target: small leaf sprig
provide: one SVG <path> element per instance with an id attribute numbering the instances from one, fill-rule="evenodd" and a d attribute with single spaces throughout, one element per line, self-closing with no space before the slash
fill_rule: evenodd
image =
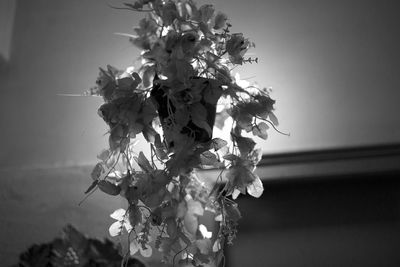
<path id="1" fill-rule="evenodd" d="M 239 64 L 258 62 L 258 58 L 245 58 L 246 51 L 255 45 L 240 33 L 231 33 L 232 26 L 224 13 L 216 12 L 212 5 L 197 6 L 192 0 L 138 0 L 118 8 L 147 14 L 134 29 L 135 34 L 125 34 L 131 43 L 142 51 L 139 58 L 141 64 L 136 72 L 132 66 L 123 71 L 110 66 L 101 70 L 95 86 L 85 94 L 103 96 L 104 102 L 98 112 L 109 127 L 109 148 L 102 151 L 98 157 L 100 161 L 92 171 L 92 184 L 85 193 L 89 194 L 98 188 L 109 195 L 121 196 L 127 200 L 128 208 L 115 211 L 111 217 L 117 220 L 109 229 L 110 235 L 117 236 L 127 232 L 130 243 L 129 250 L 132 255 L 139 251 L 143 256 L 151 256 L 153 248 L 161 252 L 165 261 L 181 266 L 218 266 L 224 259 L 224 244 L 232 244 L 237 232 L 236 228 L 241 215 L 235 200 L 241 194 L 248 194 L 254 197 L 260 197 L 264 189 L 260 178 L 253 172 L 262 155 L 251 135 L 267 140 L 269 127 L 277 130 L 278 121 L 273 112 L 275 101 L 270 98 L 268 90 L 241 80 L 238 75 L 233 75 L 233 69 Z M 141 133 L 150 145 L 151 151 L 150 160 L 142 152 L 136 153 L 134 145 L 135 139 Z M 214 126 L 224 129 L 227 119 L 231 118 L 230 141 L 212 136 Z M 218 168 L 221 173 L 212 181 L 202 181 L 197 174 L 199 169 Z M 204 225 L 202 218 L 206 213 L 213 218 L 214 226 Z"/>

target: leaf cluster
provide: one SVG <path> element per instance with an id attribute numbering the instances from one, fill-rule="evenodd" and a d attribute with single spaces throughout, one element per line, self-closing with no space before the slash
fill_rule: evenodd
<path id="1" fill-rule="evenodd" d="M 263 185 L 259 177 L 254 173 L 255 167 L 261 158 L 261 150 L 257 148 L 253 137 L 267 139 L 269 126 L 276 129 L 278 122 L 273 112 L 275 101 L 269 97 L 268 91 L 246 81 L 233 74 L 233 69 L 239 64 L 258 62 L 258 58 L 254 59 L 244 57 L 247 50 L 255 45 L 240 33 L 232 33 L 228 17 L 223 13 L 215 11 L 212 5 L 197 6 L 192 0 L 138 0 L 133 3 L 125 3 L 122 8 L 146 14 L 132 34 L 127 34 L 130 42 L 141 50 L 140 65 L 136 72 L 132 66 L 123 71 L 110 66 L 101 70 L 95 86 L 87 94 L 102 96 L 104 103 L 97 111 L 109 127 L 109 148 L 98 155 L 99 161 L 92 173 L 93 182 L 86 192 L 88 195 L 98 189 L 111 196 L 120 196 L 126 199 L 129 208 L 116 210 L 111 216 L 115 221 L 108 230 L 112 236 L 128 235 L 130 255 L 140 252 L 143 256 L 151 256 L 153 249 L 160 250 L 165 261 L 182 266 L 218 266 L 223 260 L 224 244 L 231 244 L 236 236 L 238 222 L 241 215 L 235 200 L 240 194 L 249 194 L 254 197 L 260 197 L 263 192 Z M 134 145 L 137 134 L 142 134 L 150 144 L 151 154 L 148 159 L 142 152 L 136 153 Z M 219 168 L 220 174 L 211 184 L 201 180 L 196 173 L 198 169 Z M 230 139 L 213 138 L 213 127 L 227 128 L 227 118 L 231 118 Z M 216 230 L 209 232 L 201 222 L 205 212 L 215 220 Z"/>

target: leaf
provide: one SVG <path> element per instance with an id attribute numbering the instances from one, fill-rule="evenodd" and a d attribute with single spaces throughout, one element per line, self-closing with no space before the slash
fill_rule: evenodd
<path id="1" fill-rule="evenodd" d="M 192 120 L 193 123 L 197 126 L 207 131 L 209 137 L 213 136 L 212 135 L 212 130 L 206 120 L 207 116 L 207 109 L 200 103 L 194 103 L 190 108 L 190 113 Z"/>
<path id="2" fill-rule="evenodd" d="M 142 1 L 135 1 L 133 4 L 129 3 L 124 3 L 124 5 L 134 10 L 141 9 L 142 9 L 144 4 L 143 5 Z"/>
<path id="3" fill-rule="evenodd" d="M 215 138 L 211 140 L 211 148 L 215 150 L 216 151 L 222 148 L 223 147 L 225 147 L 228 143 L 228 142 L 220 138 Z"/>
<path id="4" fill-rule="evenodd" d="M 253 139 L 245 137 L 232 133 L 231 134 L 232 138 L 236 143 L 239 149 L 240 153 L 242 157 L 247 156 L 254 148 L 256 144 Z"/>
<path id="5" fill-rule="evenodd" d="M 191 241 L 190 240 L 182 231 L 178 231 L 178 235 L 181 240 L 188 246 L 192 245 L 191 244 Z"/>
<path id="6" fill-rule="evenodd" d="M 202 165 L 214 166 L 215 165 L 218 163 L 218 159 L 217 159 L 216 155 L 209 151 L 206 151 L 201 154 L 200 155 L 200 160 Z"/>
<path id="7" fill-rule="evenodd" d="M 201 254 L 206 255 L 208 255 L 212 249 L 211 240 L 209 239 L 200 239 L 195 241 L 196 245 L 199 250 Z"/>
<path id="8" fill-rule="evenodd" d="M 253 127 L 252 131 L 253 135 L 257 136 L 265 140 L 268 138 L 268 134 L 267 131 L 269 128 L 269 126 L 264 122 L 262 122 L 257 125 Z"/>
<path id="9" fill-rule="evenodd" d="M 227 154 L 223 156 L 223 159 L 230 161 L 236 161 L 240 159 L 237 155 L 231 154 Z"/>
<path id="10" fill-rule="evenodd" d="M 217 30 L 224 28 L 226 24 L 227 16 L 224 14 L 220 12 L 217 12 L 219 13 L 215 16 L 214 29 Z"/>
<path id="11" fill-rule="evenodd" d="M 207 86 L 203 91 L 203 97 L 206 102 L 212 105 L 216 105 L 223 92 L 223 91 L 219 83 L 211 81 L 207 81 L 208 85 Z"/>
<path id="12" fill-rule="evenodd" d="M 155 137 L 158 133 L 157 132 L 153 127 L 149 126 L 145 126 L 143 129 L 142 133 L 147 142 L 152 143 L 156 142 L 155 141 Z"/>
<path id="13" fill-rule="evenodd" d="M 94 180 L 98 180 L 101 175 L 104 171 L 104 169 L 102 163 L 97 163 L 93 169 L 91 173 L 91 178 Z"/>
<path id="14" fill-rule="evenodd" d="M 252 183 L 247 186 L 247 192 L 252 196 L 256 198 L 258 198 L 262 195 L 264 190 L 262 181 L 261 181 L 259 177 L 257 175 L 257 177 Z"/>
<path id="15" fill-rule="evenodd" d="M 135 255 L 139 250 L 140 246 L 141 247 L 136 240 L 137 239 L 133 240 L 132 240 L 129 245 L 129 252 L 131 256 Z"/>
<path id="16" fill-rule="evenodd" d="M 92 183 L 84 193 L 86 194 L 90 192 L 97 186 L 98 182 L 98 180 L 93 181 Z"/>
<path id="17" fill-rule="evenodd" d="M 185 109 L 178 109 L 174 114 L 174 118 L 176 123 L 180 125 L 179 126 L 183 127 L 187 125 L 190 119 L 190 113 Z"/>
<path id="18" fill-rule="evenodd" d="M 105 180 L 102 180 L 98 182 L 98 186 L 100 190 L 107 194 L 115 196 L 119 194 L 121 192 L 121 188 L 117 185 L 115 185 L 115 184 Z"/>
<path id="19" fill-rule="evenodd" d="M 191 213 L 199 216 L 203 216 L 204 212 L 204 209 L 201 203 L 198 201 L 192 199 L 188 199 L 190 200 L 187 200 L 187 206 L 188 212 L 186 213 Z"/>
<path id="20" fill-rule="evenodd" d="M 135 159 L 140 168 L 145 172 L 149 173 L 153 171 L 153 167 L 150 164 L 150 163 L 143 153 L 142 151 L 141 151 L 138 156 L 139 157 L 135 157 Z"/>
<path id="21" fill-rule="evenodd" d="M 214 14 L 214 10 L 215 11 L 213 6 L 209 4 L 204 4 L 206 5 L 203 5 L 199 8 L 200 18 L 202 22 L 207 23 L 208 23 L 210 19 L 211 19 Z"/>
<path id="22" fill-rule="evenodd" d="M 279 123 L 277 118 L 273 112 L 270 112 L 268 116 L 269 116 L 269 118 L 274 125 L 277 126 L 279 125 Z"/>
<path id="23" fill-rule="evenodd" d="M 197 253 L 193 255 L 193 259 L 196 260 L 200 261 L 202 263 L 206 264 L 210 262 L 209 256 L 201 253 Z M 216 265 L 211 265 L 214 266 Z M 210 264 L 209 266 L 211 266 Z"/>
<path id="24" fill-rule="evenodd" d="M 97 157 L 99 159 L 104 163 L 110 158 L 110 151 L 107 149 L 103 149 Z"/>
<path id="25" fill-rule="evenodd" d="M 117 221 L 113 223 L 109 228 L 109 232 L 110 236 L 114 237 L 117 236 L 121 235 L 122 229 L 122 223 L 119 221 Z"/>
<path id="26" fill-rule="evenodd" d="M 155 76 L 155 66 L 153 65 L 151 66 L 147 66 L 144 71 L 142 77 L 143 75 L 143 84 L 145 88 L 151 87 Z"/>
<path id="27" fill-rule="evenodd" d="M 168 158 L 165 146 L 161 141 L 161 138 L 159 134 L 158 133 L 155 137 L 155 139 L 154 143 L 156 155 L 162 160 L 164 160 Z"/>
<path id="28" fill-rule="evenodd" d="M 171 238 L 175 238 L 177 235 L 177 224 L 175 218 L 171 218 L 173 217 L 166 219 L 167 228 L 166 229 L 168 234 Z"/>
<path id="29" fill-rule="evenodd" d="M 151 256 L 152 254 L 152 247 L 150 245 L 146 244 L 144 245 L 144 249 L 142 245 L 139 249 L 140 253 L 143 257 L 147 257 L 147 258 Z"/>
<path id="30" fill-rule="evenodd" d="M 129 222 L 132 227 L 134 227 L 138 225 L 142 222 L 142 213 L 138 206 L 136 205 L 130 205 L 130 206 L 128 209 L 128 214 Z"/>
<path id="31" fill-rule="evenodd" d="M 236 222 L 242 217 L 240 212 L 236 203 L 225 202 L 225 212 L 228 219 L 234 222 Z"/>
<path id="32" fill-rule="evenodd" d="M 196 216 L 192 213 L 191 212 L 187 212 L 184 217 L 184 225 L 186 229 L 190 234 L 195 235 L 197 231 L 198 227 L 198 220 L 197 216 Z"/>

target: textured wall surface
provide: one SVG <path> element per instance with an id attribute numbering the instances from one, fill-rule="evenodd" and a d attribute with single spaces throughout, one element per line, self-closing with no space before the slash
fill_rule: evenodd
<path id="1" fill-rule="evenodd" d="M 257 44 L 251 52 L 260 59 L 260 63 L 237 68 L 243 78 L 249 78 L 263 86 L 273 86 L 272 96 L 277 100 L 277 114 L 281 121 L 280 130 L 292 133 L 290 138 L 272 133 L 269 140 L 261 144 L 267 153 L 372 144 L 400 142 L 400 119 L 397 115 L 400 77 L 397 72 L 400 67 L 400 29 L 398 25 L 398 1 L 392 0 L 379 1 L 369 0 L 342 1 L 288 0 L 250 1 L 225 0 L 215 1 L 216 9 L 225 11 L 231 19 L 234 32 L 242 32 Z M 87 0 L 60 1 L 38 0 L 34 1 L 17 1 L 10 60 L 6 67 L 2 67 L 0 73 L 0 115 L 1 125 L 0 138 L 3 142 L 0 154 L 0 166 L 63 166 L 95 161 L 95 156 L 106 144 L 106 126 L 95 113 L 102 100 L 95 98 L 72 98 L 56 96 L 60 93 L 79 94 L 94 84 L 99 67 L 109 64 L 124 68 L 135 60 L 139 52 L 129 44 L 126 38 L 112 34 L 116 32 L 132 33 L 132 28 L 143 15 L 123 10 L 111 9 L 107 4 L 120 5 L 122 1 L 105 1 Z M 138 148 L 147 147 L 142 141 Z M 199 1 L 200 5 L 210 1 Z"/>

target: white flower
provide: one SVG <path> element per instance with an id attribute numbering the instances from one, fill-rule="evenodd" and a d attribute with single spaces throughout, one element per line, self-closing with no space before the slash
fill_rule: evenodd
<path id="1" fill-rule="evenodd" d="M 127 232 L 129 232 L 132 230 L 132 227 L 128 219 L 126 210 L 121 208 L 114 211 L 110 216 L 112 218 L 116 220 L 118 220 L 112 224 L 109 229 L 109 234 L 113 237 L 121 235 L 121 233 L 123 229 L 124 226 Z"/>

